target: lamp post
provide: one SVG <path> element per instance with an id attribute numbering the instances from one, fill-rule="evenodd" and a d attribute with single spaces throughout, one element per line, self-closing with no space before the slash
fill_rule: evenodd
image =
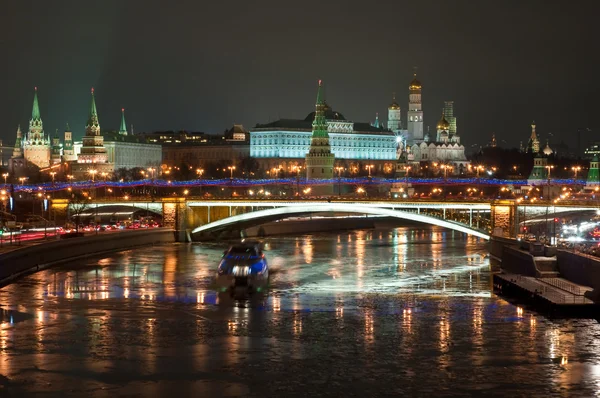
<path id="1" fill-rule="evenodd" d="M 24 185 L 24 182 L 29 178 L 27 177 L 20 177 L 19 180 L 21 183 L 21 185 Z"/>
<path id="2" fill-rule="evenodd" d="M 230 173 L 231 197 L 233 197 L 233 173 L 236 168 L 236 166 L 229 166 L 226 168 L 230 170 Z"/>
<path id="3" fill-rule="evenodd" d="M 371 177 L 371 171 L 374 166 L 375 165 L 368 165 L 366 166 L 365 166 L 368 171 L 368 176 L 370 180 Z"/>
<path id="4" fill-rule="evenodd" d="M 55 180 L 55 176 L 57 173 L 53 171 L 49 173 L 51 175 L 52 179 L 52 183 L 54 186 Z"/>
<path id="5" fill-rule="evenodd" d="M 300 196 L 299 185 L 299 174 L 302 167 L 303 166 L 295 165 L 294 165 L 292 169 L 292 170 L 296 172 L 296 186 L 297 190 L 296 195 L 299 199 Z"/>
<path id="6" fill-rule="evenodd" d="M 197 168 L 196 170 L 196 174 L 197 174 L 199 181 L 202 177 L 204 172 L 204 169 L 201 168 Z M 200 190 L 199 193 L 201 197 L 202 190 L 201 192 L 202 186 L 201 184 L 200 186 Z"/>
<path id="7" fill-rule="evenodd" d="M 574 181 L 576 184 L 577 176 L 578 172 L 581 170 L 581 166 L 574 166 L 571 168 L 574 172 Z"/>
<path id="8" fill-rule="evenodd" d="M 344 169 L 343 167 L 339 166 L 335 167 L 335 168 L 337 172 L 338 170 L 338 196 L 342 197 L 341 196 L 341 180 L 342 172 Z"/>
<path id="9" fill-rule="evenodd" d="M 4 184 L 6 187 L 7 183 L 7 179 L 9 175 L 9 173 L 3 173 L 2 175 L 4 178 Z"/>
<path id="10" fill-rule="evenodd" d="M 96 169 L 92 169 L 88 171 L 88 174 L 90 174 L 92 178 L 92 182 L 96 181 L 95 180 L 95 175 L 96 175 L 98 171 Z"/>

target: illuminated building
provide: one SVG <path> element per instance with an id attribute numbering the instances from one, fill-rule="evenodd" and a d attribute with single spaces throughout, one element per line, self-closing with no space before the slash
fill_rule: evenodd
<path id="1" fill-rule="evenodd" d="M 64 141 L 63 152 L 64 160 L 68 162 L 76 160 L 76 156 L 74 148 L 73 139 L 72 133 L 68 123 L 67 122 L 66 128 L 64 134 Z"/>
<path id="2" fill-rule="evenodd" d="M 316 103 L 316 107 L 314 119 L 312 123 L 312 134 L 310 148 L 305 158 L 306 166 L 307 179 L 329 179 L 333 178 L 333 169 L 335 158 L 330 147 L 328 131 L 328 126 L 325 117 L 325 103 L 321 96 L 322 82 L 319 81 Z M 314 194 L 333 194 L 333 185 L 329 184 L 330 185 L 315 187 Z"/>
<path id="3" fill-rule="evenodd" d="M 535 121 L 534 123 L 533 121 L 531 126 L 532 130 L 530 138 L 527 147 L 529 152 L 536 154 L 540 152 L 540 145 L 538 137 L 537 137 Z"/>
<path id="4" fill-rule="evenodd" d="M 108 157 L 104 143 L 104 138 L 101 133 L 98 115 L 95 101 L 94 90 L 92 87 L 91 94 L 91 100 L 88 119 L 85 130 L 85 134 L 80 145 L 75 148 L 77 160 L 71 163 L 71 173 L 78 178 L 88 178 L 89 172 L 93 170 L 97 173 L 112 173 L 114 169 L 112 164 L 108 162 Z"/>
<path id="5" fill-rule="evenodd" d="M 600 178 L 599 161 L 598 156 L 594 155 L 594 156 L 590 162 L 590 167 L 588 172 L 586 185 L 589 186 L 596 186 L 600 185 Z"/>
<path id="6" fill-rule="evenodd" d="M 406 139 L 410 143 L 421 141 L 424 139 L 423 121 L 422 98 L 421 99 L 422 86 L 419 80 L 417 80 L 415 72 L 414 77 L 409 86 L 409 104 L 407 122 L 408 131 Z"/>
<path id="7" fill-rule="evenodd" d="M 31 119 L 29 125 L 29 129 L 23 142 L 23 155 L 27 162 L 35 165 L 40 168 L 44 168 L 50 166 L 51 150 L 50 139 L 45 134 L 43 128 L 43 122 L 41 118 L 36 87 L 35 89 L 34 96 Z"/>
<path id="8" fill-rule="evenodd" d="M 444 103 L 444 107 L 443 114 L 446 120 L 448 121 L 449 125 L 449 134 L 452 136 L 457 135 L 457 125 L 456 118 L 454 115 L 454 102 L 452 101 L 445 101 Z"/>

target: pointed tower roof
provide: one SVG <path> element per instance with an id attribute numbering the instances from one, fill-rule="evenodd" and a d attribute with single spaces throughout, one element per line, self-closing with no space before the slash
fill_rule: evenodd
<path id="1" fill-rule="evenodd" d="M 125 119 L 124 112 L 124 108 L 122 108 L 121 111 L 122 111 L 121 118 L 121 122 L 119 132 L 119 134 L 126 135 L 127 135 L 127 131 Z"/>
<path id="2" fill-rule="evenodd" d="M 450 125 L 448 121 L 446 120 L 444 115 L 444 111 L 442 109 L 442 112 L 440 120 L 438 122 L 437 126 L 436 126 L 438 130 L 448 130 Z"/>
<path id="3" fill-rule="evenodd" d="M 96 106 L 95 102 L 94 89 L 92 86 L 91 93 L 91 101 L 90 105 L 89 114 L 87 125 L 90 126 L 97 124 L 98 124 L 98 118 Z"/>
<path id="4" fill-rule="evenodd" d="M 380 126 L 379 118 L 378 113 L 379 112 L 376 112 L 376 116 L 375 120 L 373 124 L 373 127 L 375 127 L 379 128 Z"/>
<path id="5" fill-rule="evenodd" d="M 67 121 L 65 131 L 69 132 L 71 131 L 70 128 L 69 124 Z"/>
<path id="6" fill-rule="evenodd" d="M 318 88 L 316 101 L 316 105 L 325 104 L 325 102 L 323 98 L 322 89 L 322 80 L 319 79 L 318 84 Z"/>
<path id="7" fill-rule="evenodd" d="M 41 119 L 39 107 L 37 92 L 37 87 L 35 87 L 32 111 L 32 120 L 37 120 Z"/>

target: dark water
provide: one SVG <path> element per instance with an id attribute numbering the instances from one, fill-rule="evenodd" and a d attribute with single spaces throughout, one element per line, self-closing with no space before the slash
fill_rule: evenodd
<path id="1" fill-rule="evenodd" d="M 492 293 L 490 267 L 484 241 L 440 229 L 401 228 L 266 239 L 265 247 L 272 274 L 268 296 L 235 302 L 211 289 L 215 268 L 227 244 L 170 245 L 129 251 L 41 272 L 0 290 L 0 395 L 99 396 L 379 396 L 386 395 L 439 396 L 489 395 L 504 396 L 600 396 L 600 325 L 594 320 L 553 321 L 508 303 Z"/>

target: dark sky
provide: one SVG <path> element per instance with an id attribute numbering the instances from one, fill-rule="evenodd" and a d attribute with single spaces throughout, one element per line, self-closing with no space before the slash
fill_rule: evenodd
<path id="1" fill-rule="evenodd" d="M 121 107 L 126 108 L 128 124 L 133 123 L 136 131 L 183 129 L 218 133 L 237 122 L 249 127 L 279 118 L 302 118 L 314 109 L 317 78 L 325 79 L 327 100 L 333 108 L 353 121 L 372 121 L 377 111 L 385 121 L 392 91 L 396 92 L 406 121 L 408 86 L 415 65 L 423 87 L 424 124 L 435 128 L 444 100 L 454 100 L 459 132 L 466 146 L 487 143 L 492 133 L 512 146 L 529 137 L 531 119 L 535 119 L 544 142 L 550 132 L 566 140 L 572 140 L 578 127 L 598 128 L 600 76 L 597 18 L 600 7 L 596 1 L 506 0 L 318 1 L 257 0 L 253 1 L 169 1 L 143 0 L 62 1 L 0 0 L 0 138 L 12 144 L 18 123 L 25 129 L 30 117 L 33 86 L 39 87 L 41 112 L 46 132 L 62 131 L 67 120 L 78 138 L 84 133 L 91 86 L 95 87 L 101 128 L 118 128 Z"/>

